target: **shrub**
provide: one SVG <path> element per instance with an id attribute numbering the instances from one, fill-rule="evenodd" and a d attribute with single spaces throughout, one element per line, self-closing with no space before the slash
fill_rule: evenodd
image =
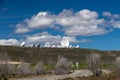
<path id="1" fill-rule="evenodd" d="M 88 69 L 92 72 L 94 76 L 100 76 L 101 72 L 100 65 L 101 56 L 98 54 L 94 54 L 96 53 L 92 54 L 86 57 L 86 58 L 88 65 Z"/>
<path id="2" fill-rule="evenodd" d="M 56 65 L 55 68 L 55 73 L 58 74 L 67 74 L 68 73 L 71 66 L 71 62 L 69 62 L 66 58 L 59 56 L 58 55 L 58 60 Z"/>
<path id="3" fill-rule="evenodd" d="M 14 68 L 15 70 L 14 65 L 10 64 L 9 63 L 10 59 L 8 57 L 7 53 L 3 52 L 1 53 L 0 54 L 0 78 L 1 76 L 0 80 L 2 78 L 3 79 L 7 79 L 7 78 L 9 75 L 14 73 Z"/>
<path id="4" fill-rule="evenodd" d="M 3 57 L 1 53 L 0 58 L 0 76 L 7 75 L 7 73 L 6 68 L 5 70 L 7 63 L 8 65 L 8 59 L 6 53 L 3 53 Z"/>
<path id="5" fill-rule="evenodd" d="M 52 60 L 48 60 L 47 68 L 48 72 L 49 73 L 53 73 L 54 70 L 53 70 L 55 67 L 55 65 Z"/>
<path id="6" fill-rule="evenodd" d="M 4 67 L 7 72 L 7 74 L 13 75 L 15 72 L 15 68 L 14 64 L 6 64 L 5 67 Z"/>
<path id="7" fill-rule="evenodd" d="M 37 74 L 37 75 L 45 73 L 44 64 L 42 61 L 39 61 L 36 65 L 34 69 L 35 74 Z"/>
<path id="8" fill-rule="evenodd" d="M 116 61 L 115 65 L 116 63 L 116 71 L 119 72 L 120 72 L 120 57 L 118 57 L 117 56 Z"/>
<path id="9" fill-rule="evenodd" d="M 28 63 L 26 63 L 22 62 L 22 63 L 18 65 L 17 70 L 17 72 L 15 72 L 19 75 L 21 75 L 25 76 L 30 74 L 31 72 L 30 64 Z"/>

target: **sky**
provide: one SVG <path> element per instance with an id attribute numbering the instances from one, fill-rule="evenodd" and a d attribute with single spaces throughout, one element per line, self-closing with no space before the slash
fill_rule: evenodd
<path id="1" fill-rule="evenodd" d="M 120 9 L 119 4 L 120 6 L 120 0 L 0 0 L 0 45 L 7 45 L 18 46 L 24 41 L 25 41 L 27 45 L 32 44 L 39 44 L 43 45 L 47 44 L 54 45 L 60 45 L 61 40 L 67 40 L 71 43 L 70 44 L 74 46 L 78 45 L 82 48 L 87 48 L 103 50 L 120 50 L 120 45 L 119 47 L 120 41 Z"/>

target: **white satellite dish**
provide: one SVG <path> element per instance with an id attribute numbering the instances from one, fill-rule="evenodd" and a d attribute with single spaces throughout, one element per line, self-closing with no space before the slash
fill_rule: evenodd
<path id="1" fill-rule="evenodd" d="M 77 45 L 76 48 L 79 48 L 79 45 Z"/>
<path id="2" fill-rule="evenodd" d="M 70 45 L 69 48 L 72 48 L 72 45 Z"/>
<path id="3" fill-rule="evenodd" d="M 45 47 L 51 47 L 51 46 L 50 42 L 46 42 L 45 45 Z"/>
<path id="4" fill-rule="evenodd" d="M 45 47 L 47 47 L 46 43 L 44 46 Z"/>
<path id="5" fill-rule="evenodd" d="M 53 45 L 50 47 L 54 48 L 57 46 Z"/>
<path id="6" fill-rule="evenodd" d="M 57 48 L 61 48 L 61 46 L 59 45 L 57 45 Z"/>
<path id="7" fill-rule="evenodd" d="M 70 44 L 68 40 L 62 40 L 61 43 L 61 47 L 69 47 L 69 43 Z"/>
<path id="8" fill-rule="evenodd" d="M 19 45 L 22 47 L 25 46 L 25 42 L 23 42 Z"/>

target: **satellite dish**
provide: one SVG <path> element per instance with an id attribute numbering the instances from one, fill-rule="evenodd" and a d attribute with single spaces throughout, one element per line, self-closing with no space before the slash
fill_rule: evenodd
<path id="1" fill-rule="evenodd" d="M 62 40 L 61 43 L 61 47 L 69 47 L 69 43 L 70 44 L 68 40 Z"/>
<path id="2" fill-rule="evenodd" d="M 50 42 L 46 42 L 45 45 L 45 47 L 51 47 Z"/>
<path id="3" fill-rule="evenodd" d="M 38 44 L 37 47 L 40 48 L 41 46 L 42 45 Z"/>
<path id="4" fill-rule="evenodd" d="M 46 43 L 44 46 L 45 47 L 47 47 Z"/>
<path id="5" fill-rule="evenodd" d="M 76 48 L 79 48 L 79 45 L 77 45 Z"/>
<path id="6" fill-rule="evenodd" d="M 57 45 L 57 48 L 61 48 L 61 46 L 59 45 Z"/>
<path id="7" fill-rule="evenodd" d="M 72 45 L 70 45 L 69 48 L 72 48 Z"/>
<path id="8" fill-rule="evenodd" d="M 52 44 L 52 48 L 55 48 L 57 46 L 53 45 Z"/>
<path id="9" fill-rule="evenodd" d="M 25 45 L 25 42 L 23 42 L 19 45 L 22 47 L 26 46 Z"/>

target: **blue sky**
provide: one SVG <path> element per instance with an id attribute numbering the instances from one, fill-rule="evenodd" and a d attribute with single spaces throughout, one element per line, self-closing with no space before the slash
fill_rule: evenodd
<path id="1" fill-rule="evenodd" d="M 46 44 L 55 45 L 59 45 L 61 40 L 69 40 L 72 45 L 80 45 L 80 47 L 85 48 L 91 48 L 103 50 L 120 50 L 119 43 L 120 45 L 120 36 L 119 38 L 120 30 L 120 9 L 119 4 L 120 6 L 120 1 L 118 0 L 0 0 L 0 45 L 18 45 L 23 41 L 27 42 L 26 43 L 26 44 L 30 44 L 34 43 L 37 44 L 39 43 L 43 45 Z"/>

